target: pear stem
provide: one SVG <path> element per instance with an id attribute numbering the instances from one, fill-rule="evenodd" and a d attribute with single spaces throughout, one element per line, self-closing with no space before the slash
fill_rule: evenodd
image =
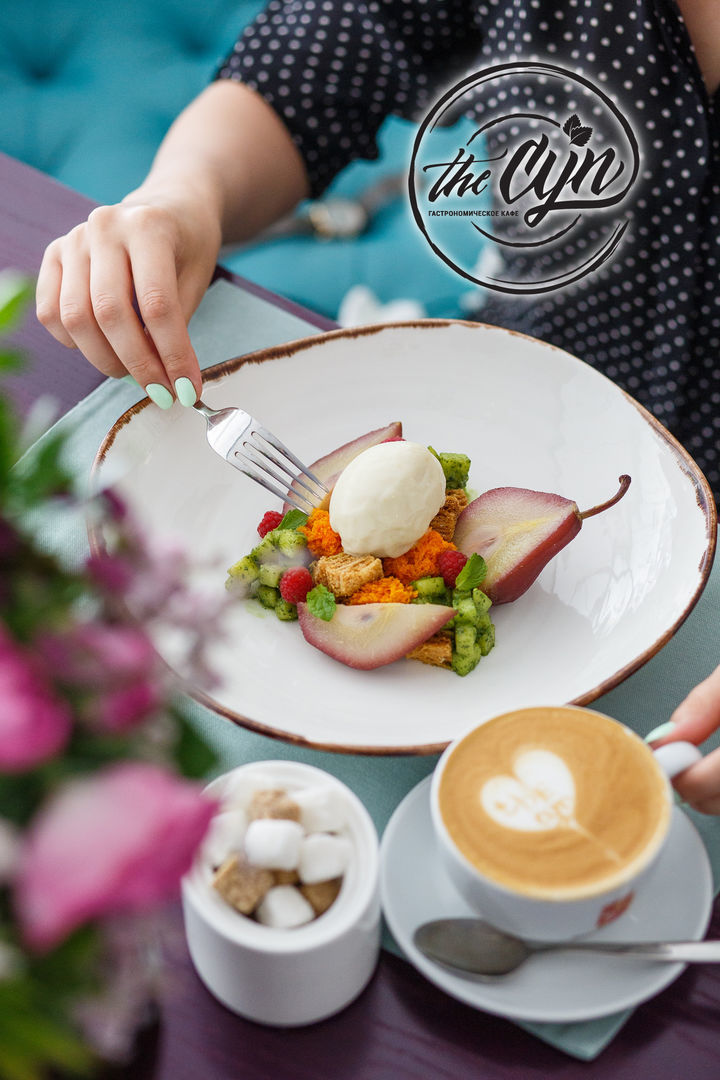
<path id="1" fill-rule="evenodd" d="M 631 482 L 631 476 L 624 474 L 619 477 L 620 487 L 614 496 L 605 502 L 578 514 L 581 520 L 594 516 L 608 509 L 620 501 L 627 491 Z"/>

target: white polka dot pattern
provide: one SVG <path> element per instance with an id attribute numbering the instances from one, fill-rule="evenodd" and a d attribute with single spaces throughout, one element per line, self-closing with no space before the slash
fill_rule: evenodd
<path id="1" fill-rule="evenodd" d="M 560 64 L 587 77 L 623 107 L 640 140 L 643 156 L 642 176 L 635 185 L 631 227 L 614 259 L 599 273 L 560 293 L 519 300 L 492 293 L 477 317 L 528 332 L 563 347 L 597 367 L 636 397 L 687 446 L 720 497 L 720 99 L 708 97 L 683 20 L 673 0 L 567 0 L 563 9 L 545 0 L 273 0 L 245 31 L 218 72 L 218 77 L 242 80 L 262 94 L 283 118 L 304 157 L 315 197 L 352 159 L 377 157 L 376 133 L 389 112 L 419 118 L 443 89 L 467 71 L 514 59 L 535 59 Z M 558 107 L 547 87 L 543 104 L 549 112 Z"/>

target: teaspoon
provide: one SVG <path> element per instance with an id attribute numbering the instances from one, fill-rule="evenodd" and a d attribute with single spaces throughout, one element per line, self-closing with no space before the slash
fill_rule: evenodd
<path id="1" fill-rule="evenodd" d="M 481 976 L 500 976 L 512 972 L 534 953 L 565 950 L 601 953 L 663 962 L 704 963 L 720 962 L 720 941 L 622 943 L 571 941 L 552 943 L 528 942 L 499 930 L 482 920 L 474 918 L 444 918 L 425 923 L 415 930 L 413 937 L 416 947 L 428 958 L 449 967 Z"/>

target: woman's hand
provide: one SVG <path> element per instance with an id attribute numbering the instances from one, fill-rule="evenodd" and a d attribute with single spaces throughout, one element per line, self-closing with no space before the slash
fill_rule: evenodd
<path id="1" fill-rule="evenodd" d="M 104 374 L 118 377 L 130 373 L 160 407 L 169 407 L 176 397 L 189 406 L 201 395 L 201 381 L 198 362 L 189 339 L 187 324 L 211 280 L 221 241 L 220 221 L 208 208 L 211 202 L 188 192 L 144 195 L 141 188 L 118 205 L 95 208 L 86 221 L 49 245 L 43 259 L 36 288 L 38 320 L 66 347 L 80 349 L 91 363 Z"/>
<path id="2" fill-rule="evenodd" d="M 720 665 L 710 676 L 696 686 L 672 714 L 670 722 L 672 729 L 666 732 L 665 725 L 657 731 L 663 735 L 657 742 L 653 741 L 653 747 L 667 743 L 682 740 L 697 744 L 701 743 L 720 727 Z M 716 749 L 705 756 L 702 760 L 685 771 L 672 782 L 682 798 L 694 809 L 709 814 L 720 814 L 720 749 Z"/>

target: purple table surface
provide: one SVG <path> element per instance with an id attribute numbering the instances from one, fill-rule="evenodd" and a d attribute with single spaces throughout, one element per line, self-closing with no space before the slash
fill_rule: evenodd
<path id="1" fill-rule="evenodd" d="M 196 977 L 183 943 L 169 960 L 158 1060 L 145 1071 L 138 1067 L 137 1080 L 336 1080 L 463 1080 L 467 1077 L 498 1080 L 552 1077 L 564 1080 L 717 1080 L 720 1075 L 720 967 L 689 968 L 670 988 L 638 1008 L 612 1043 L 593 1063 L 581 1063 L 548 1046 L 507 1021 L 474 1010 L 451 999 L 423 979 L 405 961 L 383 952 L 375 977 L 358 1000 L 334 1018 L 304 1029 L 276 1030 L 242 1020 L 213 1000 Z M 85 198 L 0 153 L 0 265 L 36 274 L 46 244 L 85 218 L 93 205 Z M 50 389 L 67 410 L 101 380 L 78 353 L 59 346 L 32 316 L 15 340 L 33 356 L 30 369 L 6 382 L 23 411 L 41 391 Z M 233 276 L 236 285 L 270 299 L 323 329 L 328 321 Z M 708 936 L 720 937 L 720 904 L 716 903 Z M 180 907 L 171 912 L 182 943 Z"/>

